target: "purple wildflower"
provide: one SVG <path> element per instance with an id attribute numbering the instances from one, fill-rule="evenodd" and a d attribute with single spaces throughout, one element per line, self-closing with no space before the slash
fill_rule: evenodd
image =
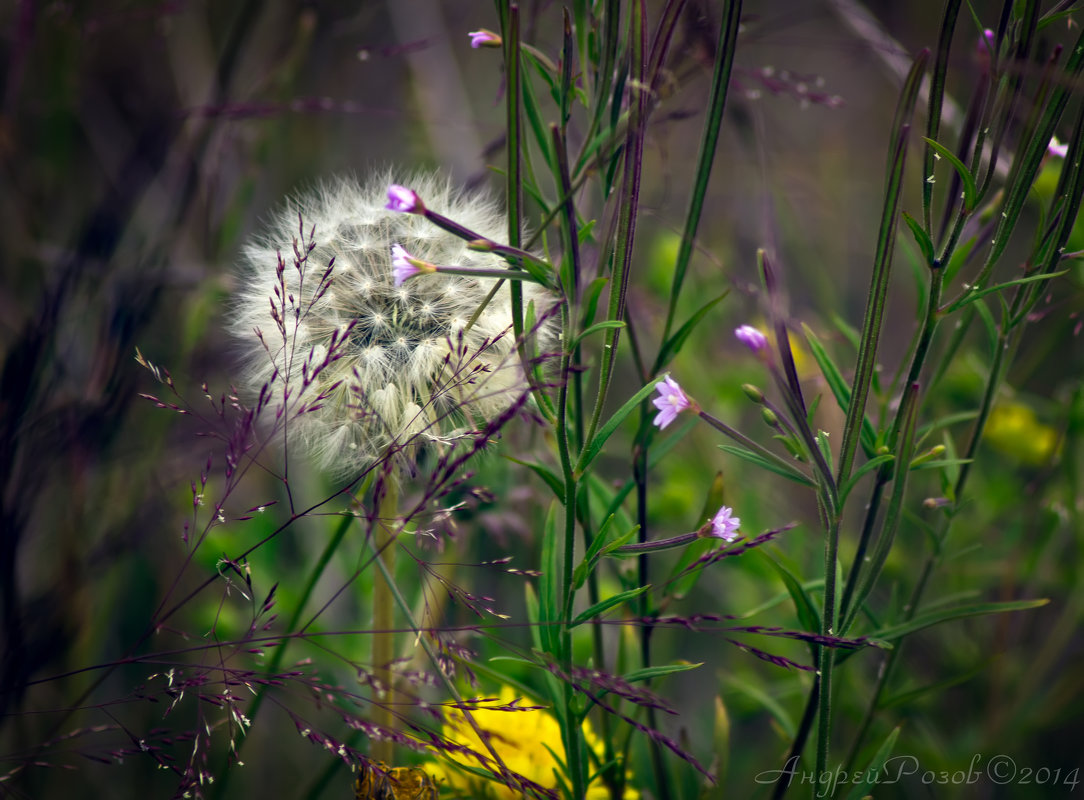
<path id="1" fill-rule="evenodd" d="M 691 407 L 691 401 L 676 381 L 667 376 L 655 386 L 660 395 L 652 402 L 660 410 L 652 423 L 662 430 L 677 418 L 678 413 Z"/>
<path id="2" fill-rule="evenodd" d="M 394 286 L 401 287 L 408 279 L 421 272 L 435 272 L 435 267 L 413 257 L 400 244 L 391 244 Z"/>
<path id="3" fill-rule="evenodd" d="M 738 534 L 740 523 L 740 518 L 732 517 L 732 508 L 723 505 L 711 520 L 712 531 L 708 535 L 713 538 L 719 538 L 731 543 L 742 537 Z"/>
<path id="4" fill-rule="evenodd" d="M 482 47 L 499 47 L 502 43 L 501 37 L 495 33 L 486 29 L 481 29 L 468 33 L 471 40 L 471 47 L 476 49 Z"/>
<path id="5" fill-rule="evenodd" d="M 754 353 L 759 353 L 767 347 L 768 343 L 767 337 L 758 329 L 749 325 L 743 325 L 735 330 L 735 336 Z"/>
<path id="6" fill-rule="evenodd" d="M 397 184 L 391 184 L 388 188 L 388 202 L 385 207 L 388 210 L 406 213 L 424 213 L 425 207 L 418 195 L 412 190 Z"/>
<path id="7" fill-rule="evenodd" d="M 1068 143 L 1060 143 L 1056 137 L 1053 137 L 1048 145 L 1047 152 L 1051 155 L 1061 158 L 1066 158 L 1068 151 Z"/>

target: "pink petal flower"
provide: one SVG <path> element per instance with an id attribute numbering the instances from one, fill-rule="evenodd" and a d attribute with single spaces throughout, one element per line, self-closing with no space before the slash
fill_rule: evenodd
<path id="1" fill-rule="evenodd" d="M 652 401 L 659 411 L 652 423 L 662 430 L 677 418 L 678 413 L 691 407 L 691 402 L 679 385 L 667 375 L 663 380 L 656 384 L 656 388 L 660 395 Z"/>
<path id="2" fill-rule="evenodd" d="M 388 204 L 384 207 L 388 210 L 406 213 L 424 213 L 424 205 L 416 193 L 412 190 L 397 184 L 391 184 L 388 188 Z"/>
<path id="3" fill-rule="evenodd" d="M 393 244 L 391 248 L 392 254 L 393 280 L 396 287 L 402 286 L 405 281 L 422 271 L 413 261 L 409 253 L 400 244 Z"/>
<path id="4" fill-rule="evenodd" d="M 709 535 L 714 538 L 718 538 L 730 542 L 736 541 L 741 537 L 738 533 L 740 523 L 740 519 L 732 516 L 732 508 L 723 505 L 711 520 L 712 531 Z"/>
<path id="5" fill-rule="evenodd" d="M 755 327 L 747 325 L 743 325 L 735 330 L 735 336 L 753 352 L 758 353 L 767 348 L 768 341 L 765 335 Z"/>
<path id="6" fill-rule="evenodd" d="M 489 47 L 499 47 L 502 43 L 501 37 L 493 32 L 486 29 L 480 29 L 476 31 L 469 32 L 472 48 Z"/>
<path id="7" fill-rule="evenodd" d="M 1056 137 L 1052 137 L 1047 149 L 1047 152 L 1051 155 L 1061 158 L 1065 158 L 1068 151 L 1068 143 L 1062 144 Z"/>

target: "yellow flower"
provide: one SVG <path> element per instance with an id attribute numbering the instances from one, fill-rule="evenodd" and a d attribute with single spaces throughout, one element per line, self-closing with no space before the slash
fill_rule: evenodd
<path id="1" fill-rule="evenodd" d="M 995 406 L 991 411 L 984 433 L 986 441 L 998 450 L 1016 458 L 1022 463 L 1034 466 L 1039 466 L 1047 462 L 1056 449 L 1058 437 L 1057 432 L 1054 428 L 1040 422 L 1031 408 L 1021 403 L 1005 403 Z"/>
<path id="2" fill-rule="evenodd" d="M 480 729 L 488 735 L 490 744 L 510 770 L 547 789 L 556 789 L 558 784 L 557 774 L 563 771 L 553 753 L 563 755 L 564 749 L 559 723 L 548 710 L 505 711 L 497 709 L 510 705 L 517 697 L 512 688 L 503 686 L 498 701 L 491 706 L 472 711 L 471 715 Z M 517 800 L 525 795 L 494 780 L 488 780 L 444 762 L 426 766 L 442 785 L 456 790 L 453 796 L 499 800 Z M 462 711 L 454 710 L 448 714 L 442 733 L 444 738 L 482 754 L 489 752 Z M 607 800 L 609 792 L 602 780 L 598 777 L 589 785 L 586 796 L 589 800 Z M 603 755 L 602 744 L 585 721 L 583 728 L 585 739 L 592 751 L 599 756 Z M 476 768 L 480 766 L 479 760 L 460 755 L 458 762 Z M 623 800 L 638 800 L 640 794 L 634 789 L 626 787 Z"/>

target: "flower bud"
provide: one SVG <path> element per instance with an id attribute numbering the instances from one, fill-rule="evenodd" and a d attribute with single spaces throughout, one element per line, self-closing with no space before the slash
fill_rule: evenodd
<path id="1" fill-rule="evenodd" d="M 757 404 L 762 404 L 764 401 L 764 397 L 763 392 L 753 385 L 748 383 L 741 386 L 742 390 L 751 401 Z"/>

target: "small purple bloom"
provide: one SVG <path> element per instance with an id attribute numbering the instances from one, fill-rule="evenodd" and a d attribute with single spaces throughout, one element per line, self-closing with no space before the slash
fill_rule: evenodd
<path id="1" fill-rule="evenodd" d="M 691 407 L 691 402 L 679 385 L 667 375 L 663 380 L 656 384 L 656 388 L 660 395 L 652 401 L 659 410 L 659 412 L 652 423 L 662 430 L 677 418 L 678 413 Z"/>
<path id="2" fill-rule="evenodd" d="M 758 353 L 762 351 L 767 347 L 768 343 L 766 336 L 759 330 L 753 326 L 743 325 L 735 330 L 735 336 L 753 352 Z"/>
<path id="3" fill-rule="evenodd" d="M 732 516 L 732 508 L 723 505 L 711 520 L 712 531 L 709 535 L 713 538 L 718 538 L 730 542 L 736 541 L 741 537 L 738 533 L 740 523 L 740 519 Z"/>
<path id="4" fill-rule="evenodd" d="M 409 253 L 400 244 L 393 244 L 391 248 L 394 285 L 398 287 L 402 286 L 405 281 L 422 271 L 414 262 Z"/>
<path id="5" fill-rule="evenodd" d="M 489 47 L 499 47 L 502 43 L 501 37 L 493 32 L 486 29 L 480 29 L 476 31 L 469 32 L 472 48 Z"/>
<path id="6" fill-rule="evenodd" d="M 388 188 L 388 204 L 384 207 L 388 210 L 406 213 L 424 213 L 424 205 L 416 193 L 412 190 L 397 184 L 391 184 Z"/>
<path id="7" fill-rule="evenodd" d="M 1048 145 L 1047 152 L 1051 155 L 1061 158 L 1066 158 L 1068 151 L 1068 143 L 1064 144 L 1058 141 L 1057 137 L 1053 137 Z"/>

